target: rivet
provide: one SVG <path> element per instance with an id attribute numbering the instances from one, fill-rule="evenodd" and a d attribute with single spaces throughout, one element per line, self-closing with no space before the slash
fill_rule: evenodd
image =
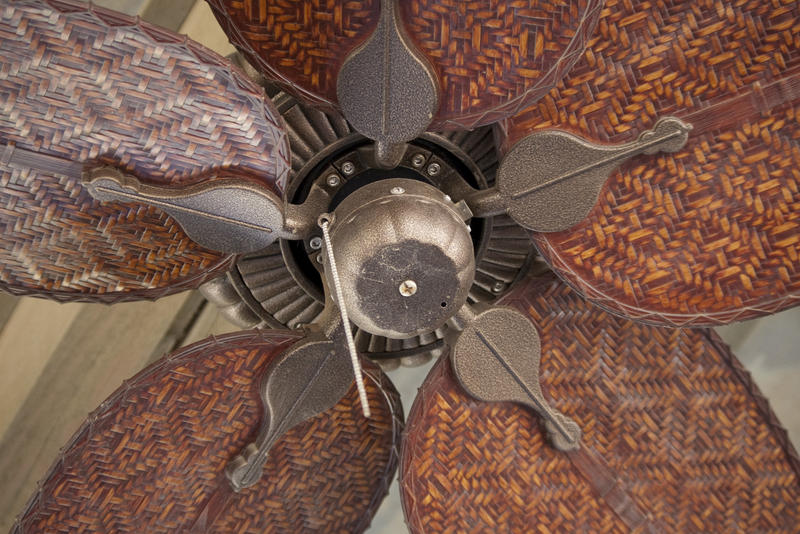
<path id="1" fill-rule="evenodd" d="M 341 168 L 343 173 L 348 176 L 353 174 L 355 171 L 355 166 L 352 162 L 348 161 L 347 161 L 343 163 Z"/>
<path id="2" fill-rule="evenodd" d="M 404 193 L 405 193 L 405 189 L 401 187 L 397 186 L 391 188 L 390 192 L 394 195 L 400 195 Z"/>
<path id="3" fill-rule="evenodd" d="M 337 187 L 340 183 L 340 179 L 338 175 L 334 174 L 331 174 L 327 176 L 326 181 L 327 185 L 333 187 Z"/>
<path id="4" fill-rule="evenodd" d="M 427 168 L 427 174 L 430 176 L 434 176 L 436 175 L 440 172 L 441 168 L 439 164 L 437 163 L 431 163 Z"/>
<path id="5" fill-rule="evenodd" d="M 314 237 L 310 240 L 309 244 L 310 246 L 313 250 L 319 250 L 322 246 L 322 239 L 319 237 Z"/>
<path id="6" fill-rule="evenodd" d="M 417 284 L 412 280 L 406 280 L 400 284 L 399 289 L 400 294 L 404 296 L 404 297 L 408 297 L 414 295 L 417 291 Z"/>

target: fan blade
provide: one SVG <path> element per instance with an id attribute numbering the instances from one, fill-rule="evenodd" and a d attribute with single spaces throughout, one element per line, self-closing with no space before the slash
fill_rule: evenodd
<path id="1" fill-rule="evenodd" d="M 800 303 L 800 177 L 796 171 L 800 160 L 800 129 L 795 114 L 800 95 L 800 49 L 793 43 L 800 38 L 800 3 L 782 6 L 751 0 L 721 11 L 716 4 L 684 2 L 671 6 L 640 1 L 608 4 L 599 26 L 601 35 L 565 80 L 540 103 L 503 124 L 503 151 L 509 151 L 529 137 L 557 129 L 593 142 L 625 143 L 637 133 L 651 129 L 659 118 L 674 116 L 692 127 L 685 146 L 674 153 L 636 156 L 611 174 L 589 215 L 566 231 L 533 234 L 534 243 L 559 275 L 591 300 L 616 313 L 655 324 L 676 325 L 716 325 L 772 313 Z M 569 205 L 573 194 L 552 201 Z M 535 160 L 529 160 L 530 174 L 534 173 Z M 713 42 L 705 39 L 713 28 Z"/>
<path id="2" fill-rule="evenodd" d="M 355 386 L 332 408 L 286 431 L 271 449 L 262 477 L 255 485 L 236 494 L 225 474 L 226 465 L 257 436 L 262 410 L 259 381 L 300 337 L 290 331 L 251 331 L 207 339 L 156 362 L 121 387 L 92 414 L 73 437 L 40 485 L 13 529 L 16 534 L 80 528 L 83 532 L 362 532 L 368 525 L 395 473 L 402 421 L 400 399 L 387 377 L 372 365 L 366 371 L 372 418 L 363 419 Z"/>
<path id="3" fill-rule="evenodd" d="M 554 277 L 525 279 L 502 303 L 518 310 L 537 324 L 542 343 L 541 382 L 543 394 L 566 415 L 575 419 L 583 430 L 580 450 L 560 452 L 549 444 L 539 417 L 519 404 L 477 402 L 458 384 L 449 358 L 442 358 L 427 377 L 409 414 L 401 458 L 401 490 L 406 520 L 412 533 L 463 532 L 632 532 L 755 531 L 794 532 L 800 519 L 800 460 L 762 395 L 728 348 L 710 330 L 661 328 L 641 325 L 597 309 Z"/>
<path id="4" fill-rule="evenodd" d="M 232 258 L 200 247 L 189 239 L 176 221 L 157 208 L 138 204 L 97 202 L 81 184 L 81 170 L 110 165 L 149 185 L 180 187 L 230 178 L 256 184 L 280 196 L 288 168 L 288 146 L 276 111 L 261 90 L 220 56 L 181 36 L 118 13 L 76 2 L 4 1 L 0 3 L 0 161 L 0 287 L 16 294 L 34 294 L 62 300 L 114 301 L 153 298 L 195 286 L 229 268 Z"/>
<path id="5" fill-rule="evenodd" d="M 312 2 L 308 1 L 263 4 L 255 1 L 207 0 L 232 43 L 260 70 L 283 84 L 288 90 L 312 103 L 333 108 L 339 104 L 337 85 L 343 64 L 357 55 L 379 26 L 381 5 L 396 4 L 402 33 L 430 66 L 438 86 L 438 109 L 434 108 L 429 130 L 471 129 L 494 122 L 514 113 L 542 97 L 561 79 L 580 56 L 597 22 L 603 2 L 599 0 L 566 0 L 555 5 L 534 0 L 520 2 L 507 0 L 460 3 L 453 9 L 442 9 L 440 0 L 377 0 Z M 360 88 L 363 96 L 374 90 L 373 99 L 385 98 L 374 83 L 366 83 L 373 78 L 366 75 Z M 430 104 L 430 98 L 420 96 L 418 112 Z M 351 78 L 346 81 L 356 85 L 359 80 Z"/>

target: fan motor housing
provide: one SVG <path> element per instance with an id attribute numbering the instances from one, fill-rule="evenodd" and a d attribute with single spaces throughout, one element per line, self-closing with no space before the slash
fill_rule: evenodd
<path id="1" fill-rule="evenodd" d="M 331 225 L 331 240 L 348 313 L 355 324 L 366 331 L 391 338 L 401 339 L 439 328 L 463 306 L 474 278 L 475 266 L 474 252 L 469 227 L 464 221 L 470 217 L 468 208 L 455 204 L 440 190 L 422 182 L 408 179 L 389 179 L 378 181 L 363 187 L 349 196 L 336 208 Z M 325 265 L 326 284 L 333 284 L 331 270 Z"/>

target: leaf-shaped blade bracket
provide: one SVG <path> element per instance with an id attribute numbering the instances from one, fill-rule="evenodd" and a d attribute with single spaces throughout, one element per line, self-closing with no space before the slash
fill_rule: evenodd
<path id="1" fill-rule="evenodd" d="M 476 216 L 484 217 L 506 212 L 521 226 L 537 232 L 553 232 L 568 229 L 586 217 L 597 202 L 602 188 L 613 170 L 625 161 L 641 154 L 651 155 L 660 152 L 676 152 L 685 146 L 692 126 L 671 116 L 659 120 L 652 129 L 644 132 L 633 142 L 617 146 L 599 145 L 562 130 L 545 130 L 533 133 L 520 140 L 504 157 L 498 170 L 496 187 L 468 195 L 466 201 Z"/>
<path id="2" fill-rule="evenodd" d="M 257 483 L 260 478 L 271 448 L 291 428 L 335 406 L 349 390 L 353 383 L 353 376 L 346 346 L 341 342 L 334 342 L 321 333 L 311 333 L 305 338 L 296 344 L 270 366 L 262 380 L 261 393 L 264 411 L 260 432 L 255 442 L 250 444 L 227 465 L 226 472 L 233 489 L 238 492 Z M 340 340 L 343 328 L 339 327 L 335 339 Z"/>
<path id="3" fill-rule="evenodd" d="M 382 0 L 380 22 L 368 40 L 345 59 L 337 77 L 337 98 L 344 115 L 354 128 L 364 135 L 376 141 L 375 160 L 380 167 L 391 168 L 397 166 L 405 151 L 405 142 L 415 138 L 425 131 L 432 119 L 438 105 L 438 86 L 434 72 L 427 60 L 406 35 L 399 17 L 398 0 Z"/>
<path id="4" fill-rule="evenodd" d="M 467 392 L 477 399 L 489 402 L 516 402 L 533 409 L 544 419 L 550 441 L 555 448 L 566 451 L 580 448 L 581 430 L 575 422 L 550 406 L 541 391 L 539 373 L 541 346 L 536 328 L 523 314 L 511 308 L 501 307 L 492 307 L 474 315 L 468 308 L 459 313 L 464 328 L 452 344 L 451 357 L 453 369 L 458 380 Z"/>
<path id="5" fill-rule="evenodd" d="M 102 167 L 85 171 L 83 178 L 84 185 L 94 198 L 101 201 L 137 202 L 158 207 L 174 218 L 193 241 L 209 249 L 231 253 L 246 253 L 265 248 L 278 238 L 287 236 L 284 230 L 284 215 L 281 200 L 271 191 L 252 182 L 236 179 L 217 179 L 181 189 L 146 185 L 112 167 Z"/>

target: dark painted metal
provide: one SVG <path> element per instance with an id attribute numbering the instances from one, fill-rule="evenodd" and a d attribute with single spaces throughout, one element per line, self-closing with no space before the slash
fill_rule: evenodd
<path id="1" fill-rule="evenodd" d="M 652 129 L 644 132 L 633 142 L 619 145 L 599 145 L 562 130 L 543 130 L 524 137 L 503 158 L 498 171 L 496 188 L 475 193 L 466 199 L 478 217 L 506 213 L 522 226 L 538 232 L 553 232 L 568 229 L 586 217 L 597 202 L 601 189 L 613 171 L 627 160 L 641 154 L 651 155 L 660 152 L 675 152 L 681 149 L 687 141 L 691 126 L 676 118 L 667 117 L 658 121 Z"/>
<path id="2" fill-rule="evenodd" d="M 333 320 L 328 325 L 327 332 L 311 332 L 272 364 L 263 377 L 261 388 L 261 396 L 264 412 L 258 437 L 227 465 L 226 473 L 234 490 L 238 492 L 257 483 L 260 479 L 271 448 L 291 428 L 335 406 L 349 390 L 354 382 L 340 321 Z"/>
<path id="3" fill-rule="evenodd" d="M 344 116 L 359 132 L 376 141 L 375 161 L 381 168 L 394 168 L 406 153 L 402 144 L 417 137 L 426 130 L 438 105 L 438 87 L 434 71 L 425 57 L 406 35 L 399 17 L 398 0 L 383 0 L 381 4 L 381 16 L 375 31 L 364 44 L 349 54 L 342 65 L 337 78 L 337 97 Z"/>
<path id="4" fill-rule="evenodd" d="M 490 402 L 517 402 L 534 410 L 544 419 L 549 438 L 553 446 L 560 450 L 572 450 L 580 447 L 581 430 L 574 421 L 552 408 L 542 394 L 539 377 L 541 346 L 538 334 L 531 321 L 515 309 L 504 307 L 494 307 L 473 315 L 470 310 L 463 310 L 456 321 L 456 326 L 463 325 L 463 330 L 452 343 L 451 359 L 455 375 L 468 393 L 477 399 Z"/>

